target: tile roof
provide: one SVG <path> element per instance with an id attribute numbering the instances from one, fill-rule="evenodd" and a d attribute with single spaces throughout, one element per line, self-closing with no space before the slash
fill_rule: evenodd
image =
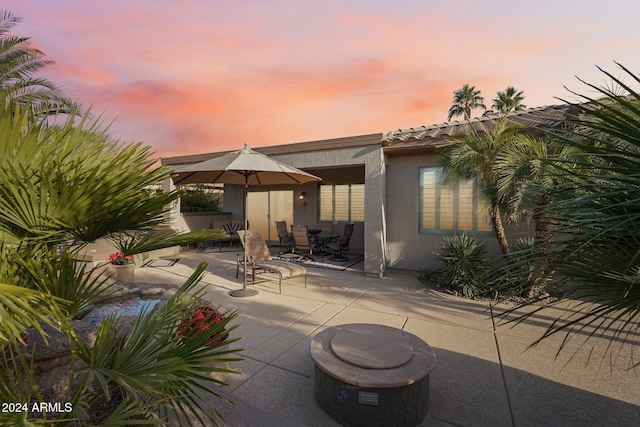
<path id="1" fill-rule="evenodd" d="M 446 122 L 441 124 L 389 131 L 383 138 L 383 147 L 399 146 L 405 147 L 432 146 L 442 142 L 464 126 L 472 126 L 477 132 L 483 132 L 493 127 L 501 115 L 495 114 L 487 114 L 487 115 L 466 120 Z M 578 109 L 571 105 L 554 105 L 526 109 L 521 111 L 511 112 L 507 116 L 511 121 L 524 126 L 542 129 L 555 128 L 563 124 L 566 120 L 568 115 L 578 114 Z"/>
<path id="2" fill-rule="evenodd" d="M 382 133 L 369 134 L 320 140 L 270 146 L 257 147 L 252 149 L 268 156 L 280 155 L 296 153 L 311 152 L 363 146 L 380 145 L 383 138 Z M 235 150 L 224 151 L 209 153 L 168 157 L 161 158 L 162 165 L 170 165 L 177 166 L 196 163 L 221 156 Z"/>
<path id="3" fill-rule="evenodd" d="M 311 152 L 351 147 L 377 145 L 381 144 L 385 152 L 393 152 L 404 153 L 432 149 L 439 144 L 444 143 L 447 138 L 464 126 L 471 126 L 479 132 L 488 131 L 501 116 L 497 114 L 488 114 L 468 120 L 453 121 L 427 126 L 390 131 L 385 135 L 378 133 L 322 140 L 254 148 L 257 151 L 269 156 L 296 153 Z M 570 105 L 554 105 L 526 109 L 526 110 L 509 113 L 507 117 L 514 122 L 530 128 L 556 128 L 564 123 L 569 115 L 576 115 L 579 111 L 577 107 Z M 161 164 L 176 166 L 196 163 L 226 154 L 230 151 L 222 151 L 211 153 L 161 158 Z"/>

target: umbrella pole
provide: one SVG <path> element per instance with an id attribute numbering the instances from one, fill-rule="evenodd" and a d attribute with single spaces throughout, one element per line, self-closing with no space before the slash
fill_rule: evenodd
<path id="1" fill-rule="evenodd" d="M 245 185 L 243 201 L 244 228 L 245 236 L 245 242 L 243 245 L 243 260 L 244 264 L 243 287 L 242 289 L 233 290 L 229 292 L 230 295 L 236 297 L 247 297 L 256 295 L 258 292 L 255 288 L 249 289 L 247 287 L 247 246 L 246 241 L 248 229 L 247 203 L 248 193 L 248 175 L 245 175 Z"/>

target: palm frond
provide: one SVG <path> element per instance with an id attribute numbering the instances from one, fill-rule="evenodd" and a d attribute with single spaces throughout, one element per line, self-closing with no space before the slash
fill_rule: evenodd
<path id="1" fill-rule="evenodd" d="M 125 398 L 111 421 L 116 425 L 124 419 L 165 419 L 171 414 L 179 418 L 197 416 L 204 425 L 217 425 L 216 412 L 207 401 L 207 395 L 225 399 L 206 384 L 215 384 L 220 382 L 203 374 L 212 371 L 235 373 L 234 371 L 219 367 L 220 362 L 240 360 L 232 355 L 241 350 L 221 348 L 236 341 L 240 338 L 230 338 L 223 342 L 215 344 L 209 344 L 222 333 L 232 333 L 238 325 L 229 325 L 236 315 L 235 311 L 228 310 L 223 313 L 225 319 L 212 328 L 197 334 L 181 335 L 177 332 L 186 317 L 202 304 L 200 299 L 204 291 L 195 288 L 205 271 L 206 265 L 202 262 L 187 281 L 159 310 L 144 312 L 125 335 L 121 333 L 120 319 L 116 316 L 105 319 L 100 328 L 93 349 L 89 349 L 80 342 L 78 356 L 82 363 L 77 371 L 81 379 L 74 399 L 82 399 L 96 381 L 100 384 L 101 395 L 106 399 L 111 399 L 113 390 L 118 389 Z"/>
<path id="2" fill-rule="evenodd" d="M 565 298 L 577 301 L 574 308 L 552 324 L 542 338 L 561 333 L 567 334 L 562 347 L 574 334 L 607 337 L 611 340 L 609 351 L 618 343 L 634 346 L 639 345 L 640 294 L 640 95 L 619 78 L 605 72 L 614 84 L 627 90 L 629 94 L 622 96 L 608 89 L 589 84 L 588 87 L 603 95 L 600 99 L 582 95 L 586 103 L 577 105 L 581 114 L 573 118 L 571 128 L 562 134 L 550 134 L 555 143 L 571 150 L 571 157 L 549 156 L 545 159 L 553 168 L 553 183 L 545 188 L 552 201 L 545 213 L 555 228 L 555 237 L 547 253 L 537 254 L 548 261 L 549 284 L 563 293 Z M 633 81 L 640 83 L 638 78 L 625 68 L 621 67 Z M 526 314 L 516 320 L 524 320 Z"/>
<path id="3" fill-rule="evenodd" d="M 40 334 L 45 335 L 40 322 L 53 325 L 56 319 L 60 319 L 64 318 L 55 302 L 63 302 L 58 299 L 42 292 L 20 286 L 0 283 L 0 328 L 0 347 L 5 343 L 14 338 L 20 339 L 20 335 L 29 327 L 34 327 Z"/>
<path id="4" fill-rule="evenodd" d="M 190 243 L 199 242 L 218 239 L 224 236 L 224 232 L 218 229 L 200 230 L 190 232 L 178 233 L 166 231 L 149 229 L 137 233 L 129 232 L 114 233 L 106 238 L 110 241 L 126 255 L 132 255 L 170 247 L 183 245 Z"/>

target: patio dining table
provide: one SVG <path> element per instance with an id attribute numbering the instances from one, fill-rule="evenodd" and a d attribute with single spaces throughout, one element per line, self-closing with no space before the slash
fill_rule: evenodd
<path id="1" fill-rule="evenodd" d="M 329 254 L 326 249 L 326 244 L 331 241 L 342 236 L 340 234 L 326 233 L 322 233 L 322 230 L 314 229 L 309 229 L 310 238 L 316 242 L 318 249 L 315 254 L 320 256 L 324 256 Z M 311 231 L 318 231 L 314 233 Z"/>

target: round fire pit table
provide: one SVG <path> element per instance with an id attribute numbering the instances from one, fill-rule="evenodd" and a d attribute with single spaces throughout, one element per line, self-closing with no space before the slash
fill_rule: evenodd
<path id="1" fill-rule="evenodd" d="M 319 406 L 335 420 L 347 426 L 415 426 L 425 418 L 429 409 L 429 375 L 435 365 L 435 354 L 428 344 L 413 334 L 388 326 L 373 324 L 346 324 L 329 328 L 317 334 L 311 341 L 310 352 L 315 365 L 315 396 Z"/>

